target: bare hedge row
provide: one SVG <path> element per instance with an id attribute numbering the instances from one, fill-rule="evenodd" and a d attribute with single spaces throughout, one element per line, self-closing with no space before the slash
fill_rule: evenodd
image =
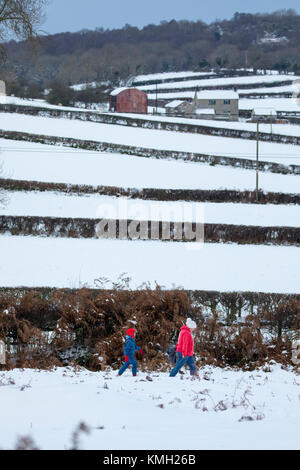
<path id="1" fill-rule="evenodd" d="M 130 279 L 119 278 L 113 285 L 113 289 L 107 289 L 108 280 L 100 278 L 94 280 L 95 288 L 85 288 L 81 289 L 65 288 L 61 289 L 46 287 L 0 287 L 0 308 L 7 308 L 11 305 L 15 307 L 22 317 L 26 318 L 40 328 L 47 330 L 53 330 L 59 315 L 57 305 L 57 294 L 62 299 L 78 299 L 83 291 L 85 296 L 93 303 L 99 294 L 109 296 L 117 292 L 122 292 L 126 295 L 134 297 L 136 293 L 148 292 L 149 289 L 130 290 L 128 283 Z M 228 325 L 240 318 L 245 310 L 251 315 L 260 315 L 262 311 L 271 316 L 281 305 L 291 304 L 295 302 L 300 302 L 300 294 L 289 294 L 254 292 L 241 291 L 235 292 L 229 292 L 194 290 L 179 290 L 187 296 L 190 308 L 199 306 L 206 315 L 213 316 L 223 320 Z M 166 293 L 176 296 L 177 290 L 163 290 L 158 287 L 161 297 Z M 267 322 L 272 323 L 272 319 L 270 316 Z M 259 320 L 263 320 L 262 315 Z M 277 318 L 273 317 L 274 322 Z"/>
<path id="2" fill-rule="evenodd" d="M 131 240 L 138 238 L 147 240 L 186 241 L 200 241 L 203 232 L 201 224 L 191 223 L 186 224 L 170 222 L 123 220 L 95 219 L 28 216 L 0 216 L 0 234 L 8 233 L 12 235 L 29 235 L 51 237 L 90 238 L 119 238 Z M 219 224 L 204 224 L 204 241 L 210 243 L 266 244 L 300 246 L 300 227 L 267 227 Z M 98 224 L 101 220 L 101 232 L 99 232 Z"/>
<path id="3" fill-rule="evenodd" d="M 101 114 L 85 110 L 79 111 L 67 111 L 59 109 L 32 107 L 20 105 L 9 104 L 5 105 L 0 105 L 0 110 L 11 113 L 17 113 L 37 116 L 72 119 L 111 124 L 145 128 L 150 129 L 157 129 L 164 130 L 187 133 L 191 133 L 251 140 L 257 140 L 256 132 L 238 129 L 222 128 L 202 125 L 200 120 L 198 124 L 191 124 L 153 120 L 145 118 L 130 117 L 122 115 L 122 116 L 111 114 Z M 300 143 L 300 137 L 277 134 L 260 132 L 258 140 L 263 141 L 299 145 Z"/>
<path id="4" fill-rule="evenodd" d="M 0 130 L 0 138 L 21 141 L 51 145 L 61 145 L 65 147 L 104 152 L 138 156 L 146 158 L 151 158 L 164 159 L 168 158 L 186 161 L 207 163 L 211 165 L 216 165 L 229 166 L 247 169 L 256 169 L 256 162 L 255 160 L 223 156 L 219 156 L 188 152 L 172 151 L 153 149 L 109 143 L 54 136 L 47 136 L 14 131 L 8 131 Z M 259 170 L 263 172 L 270 172 L 284 174 L 300 174 L 300 166 L 291 164 L 287 165 L 271 162 L 259 161 L 258 166 Z"/>
<path id="5" fill-rule="evenodd" d="M 164 83 L 170 83 L 200 79 L 211 79 L 231 77 L 237 77 L 236 70 L 228 70 L 224 71 L 219 71 L 212 75 L 208 72 L 202 72 L 198 75 L 187 76 L 189 75 L 178 77 L 172 77 L 156 79 L 151 79 L 139 81 L 136 79 L 134 79 L 131 86 L 143 86 Z M 252 76 L 256 74 L 247 70 L 239 70 L 238 76 Z"/>
<path id="6" fill-rule="evenodd" d="M 200 190 L 178 189 L 167 189 L 147 188 L 141 189 L 106 186 L 77 185 L 71 184 L 45 182 L 5 179 L 0 179 L 0 189 L 11 191 L 38 191 L 42 192 L 49 191 L 57 191 L 64 192 L 68 194 L 95 194 L 118 197 L 127 197 L 133 199 L 167 201 L 180 201 L 211 202 L 222 203 L 226 202 L 241 203 L 256 203 L 256 191 L 218 190 Z M 277 193 L 258 191 L 258 202 L 261 204 L 300 204 L 300 194 Z"/>
<path id="7" fill-rule="evenodd" d="M 246 316 L 242 324 L 232 324 L 226 325 L 218 320 L 218 311 L 214 309 L 209 316 L 205 311 L 205 299 L 201 305 L 201 293 L 197 295 L 198 300 L 197 305 L 189 293 L 181 290 L 163 291 L 158 287 L 155 291 L 147 289 L 136 291 L 125 290 L 117 288 L 113 290 L 48 290 L 45 296 L 45 290 L 0 290 L 0 338 L 6 342 L 8 353 L 8 361 L 7 368 L 18 367 L 49 367 L 74 363 L 96 370 L 104 369 L 107 365 L 118 368 L 123 358 L 123 339 L 127 329 L 134 321 L 138 334 L 138 342 L 146 352 L 143 367 L 153 370 L 166 370 L 169 366 L 165 353 L 168 346 L 176 341 L 179 329 L 189 315 L 196 321 L 198 326 L 195 342 L 195 350 L 199 365 L 207 363 L 222 366 L 230 365 L 251 369 L 267 360 L 274 359 L 283 363 L 290 363 L 291 339 L 300 329 L 300 299 L 294 296 L 284 296 L 273 304 L 272 311 L 266 312 L 262 306 L 256 314 Z M 275 327 L 272 338 L 266 342 L 263 335 L 263 329 Z M 227 294 L 227 301 L 231 298 L 232 294 Z M 269 300 L 272 301 L 272 295 L 268 294 Z"/>
<path id="8" fill-rule="evenodd" d="M 293 83 L 293 79 L 285 81 L 281 80 L 276 81 L 269 83 L 271 82 L 265 82 L 255 83 L 255 88 L 276 87 L 288 85 Z M 158 88 L 158 93 L 171 93 L 190 92 L 195 91 L 200 87 L 181 87 L 179 88 Z M 213 90 L 220 89 L 225 90 L 229 89 L 232 90 L 234 86 L 232 83 L 227 85 L 218 85 L 217 87 L 213 85 L 211 86 L 205 85 L 207 86 L 200 86 L 201 90 Z M 254 84 L 240 83 L 238 85 L 238 89 L 247 89 L 254 88 Z M 142 91 L 144 91 L 147 93 L 155 93 L 155 89 L 146 89 Z"/>

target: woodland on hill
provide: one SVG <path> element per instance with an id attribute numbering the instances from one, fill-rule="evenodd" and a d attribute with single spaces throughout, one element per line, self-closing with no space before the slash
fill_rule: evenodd
<path id="1" fill-rule="evenodd" d="M 122 29 L 111 30 L 100 28 L 93 30 L 82 30 L 76 33 L 67 32 L 38 38 L 33 47 L 31 42 L 17 42 L 13 40 L 5 44 L 6 58 L 2 63 L 1 78 L 6 80 L 8 91 L 19 96 L 27 94 L 37 98 L 44 88 L 51 87 L 53 80 L 58 80 L 68 85 L 79 83 L 98 82 L 100 87 L 115 86 L 136 75 L 157 72 L 186 70 L 203 71 L 221 68 L 244 68 L 271 69 L 296 72 L 300 70 L 300 16 L 293 10 L 281 10 L 270 14 L 254 14 L 237 13 L 229 20 L 218 20 L 210 24 L 199 21 L 164 21 L 157 25 L 150 24 L 140 29 L 126 24 Z"/>

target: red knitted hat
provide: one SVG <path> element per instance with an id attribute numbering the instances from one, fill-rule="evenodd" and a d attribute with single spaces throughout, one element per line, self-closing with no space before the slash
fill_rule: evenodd
<path id="1" fill-rule="evenodd" d="M 134 337 L 135 333 L 136 330 L 133 328 L 129 328 L 127 331 L 127 335 L 133 337 Z"/>

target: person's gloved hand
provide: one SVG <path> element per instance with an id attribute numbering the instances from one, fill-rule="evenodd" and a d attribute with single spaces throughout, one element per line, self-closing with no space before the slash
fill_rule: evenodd
<path id="1" fill-rule="evenodd" d="M 125 362 L 129 362 L 129 358 L 126 354 L 125 358 Z"/>
<path id="2" fill-rule="evenodd" d="M 139 351 L 142 356 L 144 353 L 144 352 L 141 348 Z"/>

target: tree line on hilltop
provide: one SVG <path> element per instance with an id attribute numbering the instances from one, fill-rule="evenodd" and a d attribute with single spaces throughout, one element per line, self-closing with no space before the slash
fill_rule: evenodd
<path id="1" fill-rule="evenodd" d="M 33 49 L 28 41 L 18 42 L 12 40 L 5 44 L 6 58 L 2 65 L 1 78 L 6 80 L 9 93 L 21 96 L 40 97 L 44 89 L 56 86 L 95 82 L 99 85 L 96 92 L 93 88 L 80 92 L 82 101 L 101 100 L 109 88 L 120 85 L 133 76 L 150 73 L 185 70 L 203 71 L 222 68 L 248 68 L 298 72 L 300 68 L 300 16 L 293 10 L 283 10 L 268 14 L 254 14 L 237 13 L 229 20 L 217 20 L 210 24 L 199 21 L 164 21 L 157 25 L 148 25 L 140 29 L 126 24 L 122 29 L 107 29 L 83 30 L 76 33 L 67 32 L 38 38 L 38 47 Z M 72 98 L 68 97 L 67 102 Z"/>

